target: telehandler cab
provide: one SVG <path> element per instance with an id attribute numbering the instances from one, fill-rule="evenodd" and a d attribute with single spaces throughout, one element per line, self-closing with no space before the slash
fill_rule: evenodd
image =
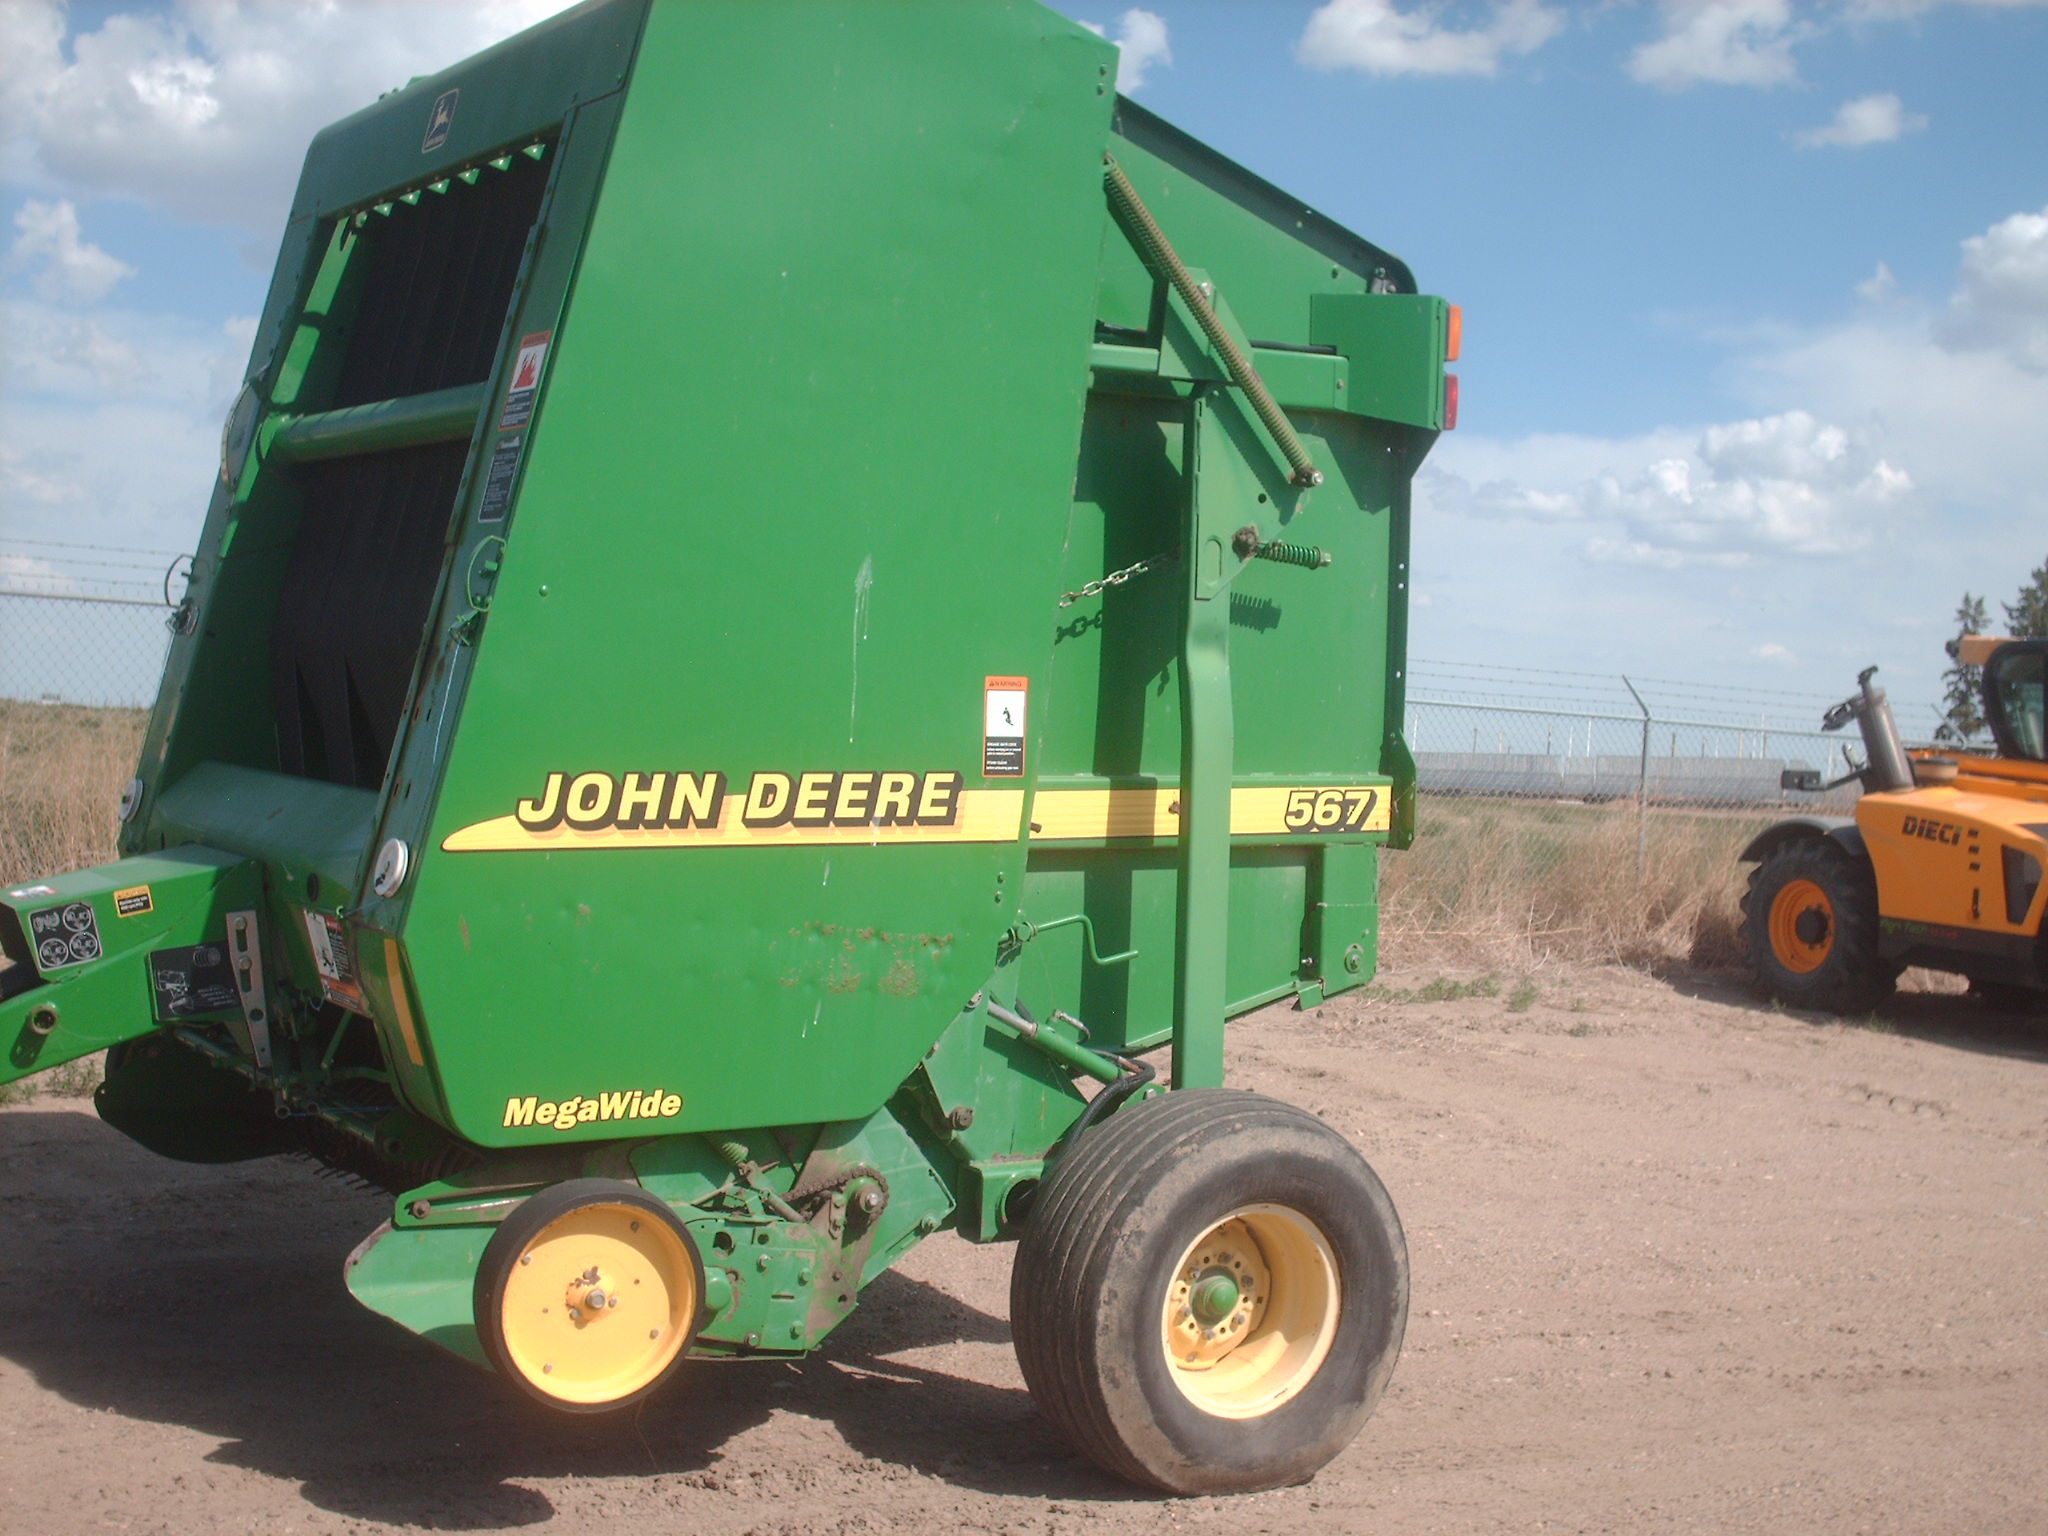
<path id="1" fill-rule="evenodd" d="M 1867 1011 L 1884 1000 L 1907 965 L 1961 973 L 1987 998 L 2037 1009 L 2048 1000 L 2048 954 L 2043 937 L 2043 870 L 2048 858 L 2048 639 L 2016 640 L 1971 636 L 1961 642 L 1960 659 L 1982 667 L 1982 707 L 1996 746 L 1989 756 L 1904 749 L 1882 690 L 1871 685 L 1874 666 L 1860 675 L 1858 692 L 1827 712 L 1822 729 L 1835 730 L 1856 720 L 1865 744 L 1865 765 L 1828 785 L 1813 771 L 1787 771 L 1785 788 L 1817 792 L 1860 778 L 1864 791 L 1851 818 L 1794 817 L 1755 837 L 1741 857 L 1758 863 L 1743 903 L 1745 941 L 1754 971 L 1767 992 L 1787 1004 L 1844 1013 Z"/>

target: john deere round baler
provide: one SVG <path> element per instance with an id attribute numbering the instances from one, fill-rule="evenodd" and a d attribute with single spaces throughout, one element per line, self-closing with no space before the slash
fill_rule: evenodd
<path id="1" fill-rule="evenodd" d="M 1414 773 L 1401 737 L 1410 477 L 1446 420 L 1457 319 L 1394 259 L 1114 93 L 1111 46 L 1035 4 L 594 0 L 323 131 L 310 147 L 121 831 L 122 860 L 0 892 L 2 1079 L 110 1047 L 100 1114 L 146 1147 L 199 1162 L 303 1151 L 391 1190 L 392 1216 L 346 1262 L 362 1302 L 562 1410 L 614 1409 L 659 1387 L 685 1358 L 786 1359 L 819 1346 L 874 1279 L 928 1234 L 1019 1241 L 1011 1310 L 1023 1372 L 1047 1415 L 1104 1466 L 1171 1491 L 1246 1490 L 1305 1478 L 1356 1434 L 1392 1371 L 1405 1320 L 1408 1265 L 1394 1208 L 1358 1153 L 1313 1115 L 1223 1085 L 1225 1021 L 1284 999 L 1309 1007 L 1374 973 L 1377 848 L 1409 837 Z"/>

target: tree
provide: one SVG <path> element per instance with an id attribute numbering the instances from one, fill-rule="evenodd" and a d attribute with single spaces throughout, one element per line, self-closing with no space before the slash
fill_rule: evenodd
<path id="1" fill-rule="evenodd" d="M 2028 583 L 2020 591 L 2015 602 L 2003 605 L 2008 623 L 2008 633 L 2017 638 L 2048 636 L 2048 560 L 2044 562 L 2031 573 Z"/>
<path id="2" fill-rule="evenodd" d="M 1988 622 L 1985 600 L 1965 592 L 1956 611 L 1957 636 L 1944 646 L 1952 664 L 1944 673 L 1944 715 L 1935 732 L 1936 741 L 1945 745 L 1968 745 L 1986 729 L 1980 706 L 1980 667 L 1961 662 L 1959 653 L 1960 641 L 1965 636 L 1983 633 Z"/>
<path id="3" fill-rule="evenodd" d="M 1986 601 L 1965 592 L 1955 613 L 1957 636 L 1944 646 L 1952 664 L 1943 674 L 1945 713 L 1935 732 L 1936 740 L 1945 745 L 1970 745 L 1985 731 L 1980 702 L 1981 668 L 1965 664 L 1960 660 L 1959 643 L 1963 636 L 1985 633 L 1989 623 Z M 2048 559 L 2031 573 L 2012 603 L 2001 603 L 2006 619 L 2006 633 L 2015 638 L 2048 637 Z"/>

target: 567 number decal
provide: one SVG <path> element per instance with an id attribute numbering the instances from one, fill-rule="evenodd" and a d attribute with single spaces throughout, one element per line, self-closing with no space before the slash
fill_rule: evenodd
<path id="1" fill-rule="evenodd" d="M 1372 787 L 1336 787 L 1323 789 L 1303 788 L 1290 791 L 1285 804 L 1284 824 L 1290 832 L 1333 833 L 1365 830 L 1369 827 L 1380 802 L 1382 790 Z"/>

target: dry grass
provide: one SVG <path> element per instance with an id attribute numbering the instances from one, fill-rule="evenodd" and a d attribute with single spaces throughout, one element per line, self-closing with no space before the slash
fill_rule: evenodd
<path id="1" fill-rule="evenodd" d="M 0 700 L 0 885 L 107 862 L 115 858 L 116 812 L 123 787 L 133 774 L 147 718 L 145 711 L 91 709 Z"/>
<path id="2" fill-rule="evenodd" d="M 109 862 L 116 857 L 117 808 L 123 786 L 133 774 L 148 716 L 145 711 L 91 709 L 0 700 L 0 885 Z M 69 1098 L 90 1094 L 101 1078 L 102 1055 L 96 1054 L 0 1087 L 0 1103 L 25 1102 L 43 1094 Z"/>
<path id="3" fill-rule="evenodd" d="M 1645 965 L 1675 959 L 1720 966 L 1738 961 L 1739 899 L 1748 871 L 1736 858 L 1746 842 L 1774 817 L 1770 812 L 1650 811 L 1642 872 L 1638 877 L 1638 826 L 1634 803 L 1595 806 L 1425 796 L 1414 848 L 1386 855 L 1382 865 L 1382 955 L 1402 970 L 1431 963 L 1518 967 L 1563 962 Z"/>

